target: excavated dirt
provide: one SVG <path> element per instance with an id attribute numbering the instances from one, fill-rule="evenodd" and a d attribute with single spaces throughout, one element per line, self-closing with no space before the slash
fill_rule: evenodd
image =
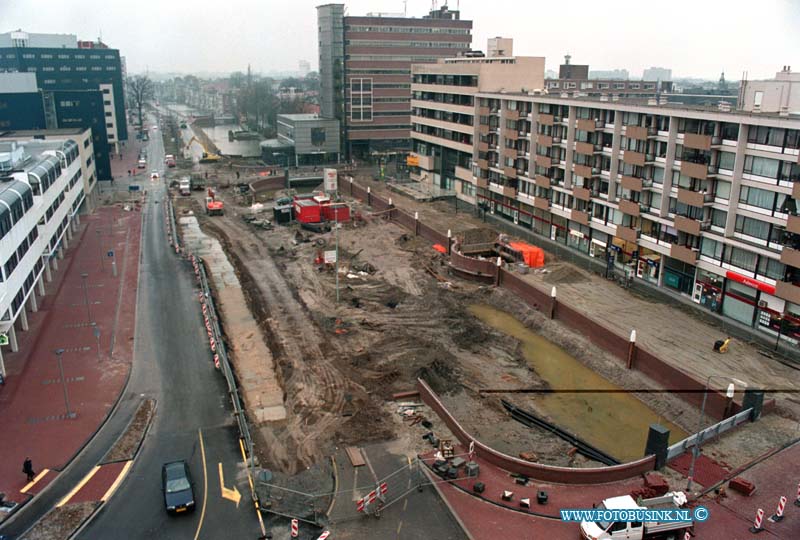
<path id="1" fill-rule="evenodd" d="M 272 231 L 257 229 L 241 220 L 250 211 L 236 203 L 233 193 L 223 189 L 218 195 L 226 202 L 226 215 L 208 218 L 200 212 L 199 196 L 181 201 L 181 205 L 193 204 L 203 230 L 219 239 L 236 271 L 249 306 L 278 365 L 288 417 L 285 421 L 261 424 L 254 435 L 262 464 L 289 475 L 319 462 L 339 445 L 359 445 L 392 439 L 409 440 L 407 430 L 388 404 L 392 393 L 412 389 L 417 377 L 424 377 L 467 428 L 488 443 L 512 455 L 531 451 L 541 463 L 582 467 L 598 465 L 570 451 L 572 447 L 544 431 L 527 428 L 511 420 L 498 403 L 502 395 L 482 396 L 478 388 L 539 387 L 543 382 L 522 357 L 518 342 L 483 324 L 465 309 L 472 304 L 487 304 L 509 312 L 529 328 L 556 343 L 589 367 L 624 388 L 643 388 L 652 384 L 638 372 L 625 370 L 619 361 L 557 322 L 548 320 L 505 291 L 469 283 L 449 276 L 442 257 L 428 243 L 382 217 L 370 215 L 370 210 L 357 202 L 353 204 L 354 214 L 364 217 L 339 229 L 339 281 L 332 266 L 316 262 L 336 244 L 335 233 L 316 234 L 293 227 L 276 226 Z M 659 414 L 688 430 L 697 423 L 697 412 L 673 395 L 646 394 L 637 396 Z M 548 277 L 555 283 L 580 281 L 585 278 L 575 269 L 564 269 Z M 744 437 L 756 438 L 779 426 L 756 423 Z M 515 393 L 515 404 L 536 411 L 535 401 Z M 491 238 L 491 232 L 475 230 L 475 239 Z M 719 453 L 728 455 L 727 438 L 720 442 Z"/>

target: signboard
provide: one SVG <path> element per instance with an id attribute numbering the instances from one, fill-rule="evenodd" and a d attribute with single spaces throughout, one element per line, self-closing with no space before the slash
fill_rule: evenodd
<path id="1" fill-rule="evenodd" d="M 406 161 L 407 166 L 419 167 L 420 163 L 419 156 L 414 155 L 411 155 L 407 156 Z"/>
<path id="2" fill-rule="evenodd" d="M 774 295 L 776 290 L 775 286 L 766 283 L 760 282 L 754 279 L 731 271 L 726 271 L 726 278 L 727 278 L 742 284 L 759 290 L 768 294 Z"/>
<path id="3" fill-rule="evenodd" d="M 336 262 L 337 258 L 336 256 L 337 254 L 336 250 L 330 250 L 324 252 L 324 262 L 327 264 L 332 264 Z"/>
<path id="4" fill-rule="evenodd" d="M 337 192 L 338 183 L 337 170 L 330 168 L 324 168 L 324 190 L 327 192 Z"/>
<path id="5" fill-rule="evenodd" d="M 113 250 L 109 250 L 107 253 L 107 255 L 109 258 L 113 258 L 114 256 L 114 252 Z"/>
<path id="6" fill-rule="evenodd" d="M 7 335 L 5 334 L 0 334 L 0 346 L 5 346 L 9 344 L 9 339 Z"/>

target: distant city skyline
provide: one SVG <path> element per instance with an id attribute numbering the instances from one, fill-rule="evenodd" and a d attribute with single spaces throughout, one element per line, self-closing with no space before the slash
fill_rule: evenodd
<path id="1" fill-rule="evenodd" d="M 643 8 L 636 0 L 617 0 L 612 11 L 606 4 L 586 1 L 563 3 L 522 3 L 511 0 L 496 0 L 490 4 L 475 0 L 450 2 L 451 10 L 460 6 L 463 18 L 474 20 L 473 48 L 485 50 L 488 37 L 512 37 L 515 55 L 546 56 L 546 69 L 557 70 L 566 53 L 571 55 L 573 64 L 589 64 L 591 71 L 627 70 L 632 78 L 640 78 L 644 69 L 658 65 L 672 70 L 673 78 L 718 79 L 723 70 L 728 80 L 739 80 L 746 71 L 749 79 L 767 79 L 795 59 L 800 71 L 800 43 L 794 30 L 800 26 L 800 3 L 789 0 L 761 0 L 757 9 L 737 9 L 753 4 L 744 0 L 672 1 L 669 10 L 655 11 Z M 300 61 L 307 61 L 312 71 L 318 70 L 316 6 L 324 1 L 297 0 L 293 2 L 233 0 L 226 3 L 225 15 L 221 20 L 217 3 L 140 1 L 135 9 L 123 8 L 98 0 L 77 0 L 71 3 L 49 3 L 46 8 L 29 0 L 6 0 L 0 7 L 1 32 L 18 29 L 38 33 L 72 33 L 85 40 L 101 38 L 127 58 L 128 72 L 224 73 L 246 70 L 249 63 L 255 72 L 298 72 Z M 371 12 L 403 13 L 402 1 L 355 0 L 345 3 L 348 14 L 361 15 Z M 408 0 L 406 13 L 420 18 L 428 12 L 432 4 L 426 0 Z M 768 34 L 770 39 L 757 39 L 762 32 Z"/>

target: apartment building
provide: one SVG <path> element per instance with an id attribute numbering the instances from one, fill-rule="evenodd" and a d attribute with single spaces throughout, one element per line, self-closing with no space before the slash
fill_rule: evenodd
<path id="1" fill-rule="evenodd" d="M 70 138 L 63 141 L 9 140 L 0 141 L 0 258 L 0 333 L 7 335 L 12 352 L 18 350 L 16 334 L 17 327 L 24 331 L 28 330 L 27 310 L 37 311 L 37 287 L 39 296 L 44 294 L 44 280 L 51 281 L 53 270 L 58 270 L 58 259 L 62 257 L 78 221 L 78 211 L 84 200 L 84 186 L 79 143 Z M 5 369 L 0 352 L 0 376 L 5 377 Z"/>
<path id="2" fill-rule="evenodd" d="M 412 151 L 407 159 L 412 179 L 447 190 L 454 190 L 461 199 L 476 204 L 476 192 L 471 169 L 476 140 L 477 119 L 479 112 L 476 96 L 479 92 L 518 92 L 542 89 L 544 82 L 544 57 L 465 57 L 439 60 L 436 64 L 416 64 L 412 66 L 411 104 L 412 140 Z M 503 50 L 512 51 L 510 40 L 503 44 Z M 476 145 L 480 149 L 487 149 L 486 142 Z"/>
<path id="3" fill-rule="evenodd" d="M 98 175 L 101 180 L 111 180 L 110 163 L 106 165 L 109 155 L 119 152 L 120 146 L 128 138 L 125 111 L 123 70 L 119 51 L 110 48 L 102 42 L 78 41 L 74 34 L 35 34 L 19 30 L 0 34 L 0 72 L 13 73 L 31 73 L 35 75 L 36 87 L 33 93 L 38 94 L 41 104 L 37 109 L 43 109 L 47 128 L 92 127 L 95 149 L 98 154 Z M 8 107 L 0 110 L 0 129 L 38 129 L 38 125 L 11 125 L 9 118 L 4 118 Z M 31 99 L 30 91 L 28 96 L 13 95 L 5 92 L 3 97 L 12 109 L 19 110 L 19 99 Z"/>
<path id="4" fill-rule="evenodd" d="M 444 6 L 421 18 L 376 13 L 365 16 L 344 16 L 344 4 L 318 5 L 320 87 L 320 104 L 323 117 L 340 119 L 342 152 L 348 157 L 364 158 L 371 155 L 409 150 L 411 142 L 409 136 L 410 127 L 411 64 L 436 62 L 440 58 L 453 57 L 470 49 L 472 21 L 460 20 L 460 12 Z"/>
<path id="5" fill-rule="evenodd" d="M 597 72 L 589 72 L 589 65 L 578 65 L 570 63 L 571 56 L 566 55 L 564 64 L 560 65 L 558 78 L 546 78 L 545 87 L 550 94 L 560 95 L 564 97 L 601 97 L 613 100 L 624 98 L 646 98 L 655 97 L 662 93 L 672 92 L 673 88 L 672 82 L 668 80 L 652 78 L 645 75 L 642 80 L 628 80 L 627 71 L 623 81 L 616 77 L 601 77 L 591 76 Z"/>
<path id="6" fill-rule="evenodd" d="M 687 296 L 708 309 L 752 327 L 796 341 L 800 338 L 800 227 L 796 201 L 800 196 L 800 117 L 757 114 L 642 102 L 609 102 L 523 94 L 481 93 L 476 95 L 479 111 L 473 164 L 477 201 L 486 209 L 575 250 L 605 260 L 609 267 Z"/>

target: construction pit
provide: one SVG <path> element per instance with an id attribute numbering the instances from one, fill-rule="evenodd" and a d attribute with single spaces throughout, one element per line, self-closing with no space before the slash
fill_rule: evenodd
<path id="1" fill-rule="evenodd" d="M 418 376 L 427 381 L 469 433 L 497 450 L 547 465 L 597 467 L 603 464 L 576 453 L 572 445 L 543 429 L 532 429 L 512 420 L 501 404 L 503 398 L 570 431 L 623 462 L 642 457 L 648 424 L 658 422 L 671 427 L 673 442 L 696 429 L 700 412 L 673 393 L 621 393 L 596 399 L 586 394 L 551 397 L 529 393 L 481 394 L 480 389 L 569 387 L 613 385 L 622 389 L 656 389 L 652 381 L 637 371 L 629 370 L 616 358 L 589 342 L 584 336 L 534 310 L 504 289 L 465 281 L 449 275 L 444 257 L 426 242 L 359 201 L 349 200 L 355 219 L 338 229 L 339 266 L 338 283 L 334 265 L 319 262 L 337 244 L 336 231 L 317 235 L 295 225 L 261 228 L 248 224 L 249 205 L 223 178 L 215 189 L 225 205 L 225 216 L 208 217 L 202 211 L 202 192 L 186 198 L 173 194 L 177 218 L 193 212 L 204 233 L 219 240 L 236 274 L 261 336 L 247 335 L 247 339 L 263 339 L 273 357 L 284 396 L 286 419 L 257 423 L 254 435 L 260 465 L 288 476 L 325 463 L 337 448 L 389 441 L 408 456 L 431 449 L 420 437 L 427 430 L 400 417 L 393 394 L 413 390 Z M 735 468 L 796 437 L 798 411 L 795 403 L 779 401 L 774 412 L 704 446 L 704 454 Z M 444 424 L 424 407 L 418 409 L 442 436 L 448 436 Z M 244 351 L 231 348 L 234 369 Z M 229 343 L 236 342 L 231 328 L 225 327 Z M 550 356 L 554 361 L 539 365 L 540 356 Z M 212 179 L 228 172 L 218 166 Z M 272 217 L 269 200 L 263 218 Z M 665 468 L 665 476 L 681 477 Z M 569 266 L 564 272 L 581 272 Z"/>

